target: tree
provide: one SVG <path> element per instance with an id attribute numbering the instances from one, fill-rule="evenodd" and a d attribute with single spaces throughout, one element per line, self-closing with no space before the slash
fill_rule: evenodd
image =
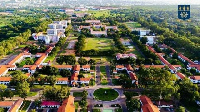
<path id="1" fill-rule="evenodd" d="M 27 81 L 30 85 L 30 87 L 32 87 L 36 80 L 34 77 L 31 77 L 27 79 Z"/>
<path id="2" fill-rule="evenodd" d="M 188 79 L 186 79 L 188 78 L 184 79 L 180 81 L 178 81 L 178 84 L 180 89 L 178 91 L 180 94 L 180 99 L 184 101 L 190 102 L 194 101 L 198 98 L 199 98 L 198 86 L 194 84 Z"/>
<path id="3" fill-rule="evenodd" d="M 10 98 L 10 99 L 14 96 L 13 92 L 9 89 L 6 89 L 4 93 L 4 95 L 6 98 Z"/>
<path id="4" fill-rule="evenodd" d="M 127 108 L 129 112 L 138 111 L 140 108 L 140 104 L 139 100 L 135 99 L 129 99 L 131 100 L 127 100 L 126 103 Z"/>
<path id="5" fill-rule="evenodd" d="M 26 82 L 18 83 L 18 84 L 16 88 L 17 92 L 18 92 L 20 97 L 23 98 L 24 98 L 25 101 L 25 99 L 28 95 L 29 91 L 30 93 L 29 83 L 25 81 Z"/>
<path id="6" fill-rule="evenodd" d="M 70 71 L 65 69 L 61 69 L 60 71 L 60 75 L 63 77 L 67 77 L 71 76 L 71 72 Z"/>
<path id="7" fill-rule="evenodd" d="M 78 60 L 78 63 L 81 65 L 86 65 L 87 64 L 87 60 L 84 58 L 80 57 Z"/>
<path id="8" fill-rule="evenodd" d="M 91 59 L 87 62 L 91 65 L 95 65 L 96 63 L 97 62 L 93 59 Z"/>
<path id="9" fill-rule="evenodd" d="M 194 74 L 196 73 L 196 69 L 192 68 L 191 67 L 190 71 L 193 75 Z"/>
<path id="10" fill-rule="evenodd" d="M 4 108 L 0 108 L 0 112 L 4 112 Z"/>
<path id="11" fill-rule="evenodd" d="M 50 83 L 51 86 L 55 85 L 55 84 L 57 80 L 55 76 L 47 76 L 47 82 Z"/>
<path id="12" fill-rule="evenodd" d="M 65 87 L 50 87 L 52 86 L 45 88 L 43 92 L 43 97 L 47 100 L 59 101 L 63 101 L 63 99 L 67 98 L 69 94 L 68 95 L 68 91 L 69 89 Z"/>
<path id="13" fill-rule="evenodd" d="M 139 40 L 143 43 L 141 44 L 146 44 L 147 41 L 148 43 L 148 41 L 147 37 L 143 37 Z"/>
<path id="14" fill-rule="evenodd" d="M 56 62 L 61 65 L 64 63 L 64 57 L 62 56 L 58 57 L 60 58 L 56 58 Z"/>
<path id="15" fill-rule="evenodd" d="M 0 84 L 0 97 L 1 99 L 0 100 L 3 101 L 4 100 L 3 96 L 4 98 L 4 93 L 7 88 L 7 86 L 2 84 Z"/>
<path id="16" fill-rule="evenodd" d="M 181 106 L 179 106 L 178 110 L 177 108 L 175 112 L 185 112 L 185 108 Z"/>
<path id="17" fill-rule="evenodd" d="M 64 55 L 64 60 L 67 65 L 74 65 L 76 61 L 76 59 L 74 55 L 66 55 L 65 57 Z"/>

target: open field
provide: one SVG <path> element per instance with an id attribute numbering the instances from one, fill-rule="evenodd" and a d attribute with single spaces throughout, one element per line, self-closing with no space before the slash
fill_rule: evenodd
<path id="1" fill-rule="evenodd" d="M 113 41 L 112 39 L 104 38 L 87 38 L 86 40 L 86 44 L 84 50 L 84 51 L 87 50 L 95 49 L 96 50 L 106 50 L 111 49 Z"/>
<path id="2" fill-rule="evenodd" d="M 143 57 L 139 51 L 135 48 L 135 46 L 132 47 L 134 48 L 129 49 L 128 47 L 126 48 L 130 50 L 126 53 L 132 53 L 136 55 L 138 57 Z"/>
<path id="3" fill-rule="evenodd" d="M 127 22 L 125 23 L 128 27 L 133 28 L 141 28 L 141 24 L 140 24 L 136 22 Z"/>
<path id="4" fill-rule="evenodd" d="M 81 11 L 75 12 L 78 13 L 82 13 L 86 12 L 87 13 L 92 14 L 96 17 L 105 16 L 103 17 L 108 17 L 110 15 L 110 11 L 108 10 L 91 10 L 87 11 L 83 11 L 85 12 Z"/>

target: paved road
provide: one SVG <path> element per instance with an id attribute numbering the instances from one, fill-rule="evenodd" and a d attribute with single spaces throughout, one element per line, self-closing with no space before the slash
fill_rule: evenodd
<path id="1" fill-rule="evenodd" d="M 107 76 L 108 84 L 109 85 L 113 85 L 112 82 L 112 80 L 110 74 L 110 69 L 109 65 L 106 65 L 105 67 Z"/>
<path id="2" fill-rule="evenodd" d="M 100 77 L 100 65 L 97 64 L 96 67 L 96 85 L 100 85 L 100 80 L 101 82 Z"/>

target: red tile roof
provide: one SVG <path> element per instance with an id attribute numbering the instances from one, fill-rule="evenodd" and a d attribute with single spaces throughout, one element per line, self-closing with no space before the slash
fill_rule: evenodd
<path id="1" fill-rule="evenodd" d="M 73 69 L 75 71 L 80 71 L 80 65 L 75 65 Z"/>
<path id="2" fill-rule="evenodd" d="M 122 65 L 116 65 L 116 68 L 124 68 L 124 66 Z"/>
<path id="3" fill-rule="evenodd" d="M 85 20 L 86 23 L 100 23 L 100 20 Z"/>
<path id="4" fill-rule="evenodd" d="M 0 75 L 1 75 L 7 70 L 9 69 L 3 66 L 1 66 L 0 69 Z"/>
<path id="5" fill-rule="evenodd" d="M 80 78 L 80 81 L 90 81 L 90 78 Z"/>
<path id="6" fill-rule="evenodd" d="M 129 71 L 133 71 L 133 69 L 131 65 L 126 65 L 127 70 Z"/>
<path id="7" fill-rule="evenodd" d="M 200 65 L 189 65 L 189 67 L 195 68 L 200 71 Z"/>
<path id="8" fill-rule="evenodd" d="M 72 68 L 72 65 L 54 65 L 53 67 L 60 69 L 65 68 Z"/>
<path id="9" fill-rule="evenodd" d="M 177 72 L 177 76 L 181 78 L 179 79 L 184 79 L 185 77 L 185 75 L 179 72 Z"/>
<path id="10" fill-rule="evenodd" d="M 18 55 L 12 60 L 7 64 L 9 65 L 13 65 L 17 60 L 23 56 L 23 53 L 21 53 Z"/>
<path id="11" fill-rule="evenodd" d="M 39 65 L 43 62 L 41 61 L 45 61 L 44 60 L 47 56 L 44 52 L 43 55 L 33 64 L 35 65 Z"/>
<path id="12" fill-rule="evenodd" d="M 82 68 L 90 68 L 90 65 L 82 65 Z"/>
<path id="13" fill-rule="evenodd" d="M 63 101 L 62 105 L 59 107 L 58 112 L 75 112 L 74 99 L 74 97 L 70 95 L 69 96 L 69 97 Z"/>
<path id="14" fill-rule="evenodd" d="M 145 112 L 160 112 L 157 106 L 153 105 L 152 101 L 151 100 L 151 99 L 144 95 L 142 96 L 140 96 L 140 100 L 142 103 L 142 111 Z"/>
<path id="15" fill-rule="evenodd" d="M 195 63 L 180 53 L 178 53 L 178 57 L 179 56 L 183 59 L 187 61 L 188 61 L 189 64 L 194 65 L 195 65 Z"/>
<path id="16" fill-rule="evenodd" d="M 10 81 L 12 77 L 0 77 L 0 81 Z"/>
<path id="17" fill-rule="evenodd" d="M 200 76 L 191 76 L 188 78 L 195 80 L 200 80 Z"/>
<path id="18" fill-rule="evenodd" d="M 0 101 L 0 107 L 11 107 L 14 103 L 14 101 Z"/>
<path id="19" fill-rule="evenodd" d="M 79 73 L 76 73 L 76 72 L 72 74 L 71 79 L 72 80 L 78 80 L 78 77 Z"/>
<path id="20" fill-rule="evenodd" d="M 146 44 L 147 47 L 151 52 L 156 53 L 156 52 L 151 46 L 147 45 Z"/>
<path id="21" fill-rule="evenodd" d="M 61 78 L 57 78 L 57 81 L 68 81 L 68 78 L 67 77 L 63 77 Z"/>
<path id="22" fill-rule="evenodd" d="M 131 80 L 138 80 L 138 79 L 135 73 L 131 72 L 129 74 L 131 78 Z"/>
<path id="23" fill-rule="evenodd" d="M 166 105 L 170 106 L 174 104 L 172 100 L 168 101 L 162 100 L 161 101 L 156 101 L 155 104 L 159 106 L 159 102 L 160 102 L 161 107 L 162 105 Z"/>
<path id="24" fill-rule="evenodd" d="M 9 109 L 9 112 L 17 112 L 17 111 L 20 107 L 22 105 L 23 101 L 24 100 L 20 99 L 18 100 L 13 104 L 15 105 L 11 105 L 13 106 Z"/>

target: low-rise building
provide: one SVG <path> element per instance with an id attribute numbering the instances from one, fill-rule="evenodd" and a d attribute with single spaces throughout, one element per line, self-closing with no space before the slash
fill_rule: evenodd
<path id="1" fill-rule="evenodd" d="M 56 84 L 68 84 L 68 78 L 67 77 L 63 77 L 61 78 L 57 78 Z"/>
<path id="2" fill-rule="evenodd" d="M 195 84 L 196 84 L 200 83 L 200 76 L 190 76 L 189 78 L 191 81 L 192 82 Z"/>
<path id="3" fill-rule="evenodd" d="M 141 112 L 160 112 L 159 108 L 152 103 L 151 99 L 144 95 L 143 95 L 141 96 L 140 97 L 140 102 L 142 106 L 141 107 Z"/>
<path id="4" fill-rule="evenodd" d="M 4 108 L 9 110 L 15 102 L 13 101 L 0 101 L 0 108 Z"/>
<path id="5" fill-rule="evenodd" d="M 59 108 L 60 106 L 60 102 L 54 101 L 42 101 L 41 106 L 40 104 L 41 108 Z"/>
<path id="6" fill-rule="evenodd" d="M 177 78 L 183 80 L 185 77 L 185 75 L 179 72 L 177 72 L 176 75 Z"/>
<path id="7" fill-rule="evenodd" d="M 90 65 L 82 65 L 81 70 L 86 71 L 90 71 Z"/>
<path id="8" fill-rule="evenodd" d="M 132 53 L 128 54 L 124 54 L 118 53 L 116 55 L 116 59 L 118 60 L 122 58 L 122 59 L 127 58 L 132 58 L 137 59 L 136 55 Z"/>
<path id="9" fill-rule="evenodd" d="M 116 65 L 116 70 L 119 71 L 126 70 L 126 68 L 122 65 Z"/>
<path id="10" fill-rule="evenodd" d="M 53 65 L 53 67 L 58 68 L 60 70 L 64 69 L 69 70 L 71 71 L 72 69 L 72 65 Z"/>
<path id="11" fill-rule="evenodd" d="M 64 100 L 62 104 L 58 109 L 58 112 L 75 112 L 74 98 L 73 96 L 69 95 L 69 97 Z"/>
<path id="12" fill-rule="evenodd" d="M 8 85 L 10 83 L 11 79 L 11 77 L 0 77 L 0 84 Z"/>
<path id="13" fill-rule="evenodd" d="M 15 102 L 11 107 L 12 108 L 9 108 L 8 112 L 18 112 L 20 108 L 23 103 L 23 101 L 24 100 L 20 99 L 16 101 Z"/>
<path id="14" fill-rule="evenodd" d="M 138 79 L 135 73 L 131 72 L 129 72 L 129 75 L 132 81 L 132 85 L 134 82 L 137 86 L 138 82 Z"/>

